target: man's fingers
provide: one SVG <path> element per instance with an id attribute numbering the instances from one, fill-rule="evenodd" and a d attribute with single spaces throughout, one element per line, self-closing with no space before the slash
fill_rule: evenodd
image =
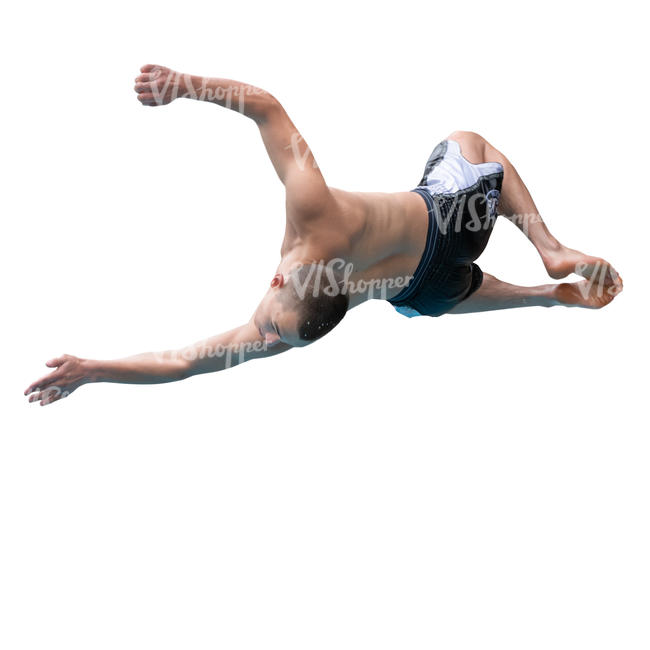
<path id="1" fill-rule="evenodd" d="M 44 390 L 38 390 L 30 395 L 28 402 L 32 403 L 39 402 L 41 406 L 49 404 L 60 399 L 68 394 L 67 392 L 58 387 L 54 386 L 55 387 L 47 388 Z"/>
<path id="2" fill-rule="evenodd" d="M 54 372 L 48 375 L 44 376 L 38 380 L 34 382 L 25 390 L 24 394 L 27 395 L 32 392 L 36 390 L 41 390 L 49 386 L 56 381 L 60 376 Z"/>
<path id="3" fill-rule="evenodd" d="M 142 93 L 137 95 L 137 99 L 145 106 L 157 106 L 160 102 L 156 99 L 154 97 L 153 93 Z"/>
<path id="4" fill-rule="evenodd" d="M 157 90 L 157 87 L 153 84 L 149 82 L 139 82 L 134 87 L 134 91 L 139 94 L 148 93 L 150 94 Z"/>
<path id="5" fill-rule="evenodd" d="M 40 394 L 40 404 L 41 406 L 50 404 L 60 399 L 64 394 L 63 390 L 56 388 L 52 388 L 45 391 Z"/>
<path id="6" fill-rule="evenodd" d="M 25 396 L 35 391 L 40 389 L 41 382 L 45 380 L 45 377 L 32 383 L 24 392 Z"/>
<path id="7" fill-rule="evenodd" d="M 149 74 L 151 78 L 155 78 L 161 75 L 164 69 L 161 65 L 146 64 L 139 69 L 141 73 Z"/>
<path id="8" fill-rule="evenodd" d="M 46 396 L 41 402 L 41 406 L 50 404 L 57 401 L 63 397 L 63 393 L 59 391 L 60 392 L 54 392 L 51 394 Z"/>
<path id="9" fill-rule="evenodd" d="M 63 364 L 65 360 L 64 357 L 57 357 L 59 358 L 54 358 L 46 362 L 45 365 L 49 367 L 57 367 Z"/>

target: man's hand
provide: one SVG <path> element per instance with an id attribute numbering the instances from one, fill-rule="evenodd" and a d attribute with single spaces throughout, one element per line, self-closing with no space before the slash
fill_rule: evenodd
<path id="1" fill-rule="evenodd" d="M 45 365 L 56 370 L 32 383 L 23 393 L 29 396 L 29 402 L 40 402 L 41 406 L 49 404 L 67 396 L 83 384 L 90 381 L 84 365 L 84 360 L 68 354 L 48 361 Z"/>
<path id="2" fill-rule="evenodd" d="M 164 66 L 147 64 L 139 68 L 142 74 L 135 79 L 136 84 L 134 88 L 135 92 L 138 93 L 138 99 L 144 106 L 158 106 L 168 104 L 186 92 L 183 82 L 183 75 Z"/>

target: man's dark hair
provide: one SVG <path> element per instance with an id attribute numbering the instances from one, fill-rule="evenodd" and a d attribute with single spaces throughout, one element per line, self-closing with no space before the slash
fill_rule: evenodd
<path id="1" fill-rule="evenodd" d="M 301 266 L 290 273 L 286 284 L 283 288 L 284 302 L 298 313 L 298 334 L 300 339 L 304 341 L 315 341 L 331 331 L 345 317 L 349 304 L 349 297 L 343 286 L 343 275 L 322 264 L 310 264 Z"/>

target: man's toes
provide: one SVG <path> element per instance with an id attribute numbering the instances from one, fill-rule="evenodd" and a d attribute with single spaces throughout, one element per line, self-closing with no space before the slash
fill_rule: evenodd
<path id="1" fill-rule="evenodd" d="M 608 287 L 607 289 L 607 293 L 613 298 L 622 292 L 623 288 L 623 286 L 621 282 L 620 284 L 616 283 L 618 284 L 613 284 Z"/>

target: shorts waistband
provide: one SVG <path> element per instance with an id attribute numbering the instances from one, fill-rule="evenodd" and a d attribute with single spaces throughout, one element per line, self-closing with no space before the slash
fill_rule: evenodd
<path id="1" fill-rule="evenodd" d="M 430 194 L 424 188 L 418 187 L 410 191 L 417 193 L 422 196 L 427 206 L 428 220 L 428 224 L 426 242 L 424 251 L 412 278 L 407 286 L 398 294 L 388 301 L 389 303 L 400 302 L 408 298 L 417 290 L 423 279 L 434 252 L 437 238 L 438 231 L 435 223 L 434 212 L 434 201 Z"/>

